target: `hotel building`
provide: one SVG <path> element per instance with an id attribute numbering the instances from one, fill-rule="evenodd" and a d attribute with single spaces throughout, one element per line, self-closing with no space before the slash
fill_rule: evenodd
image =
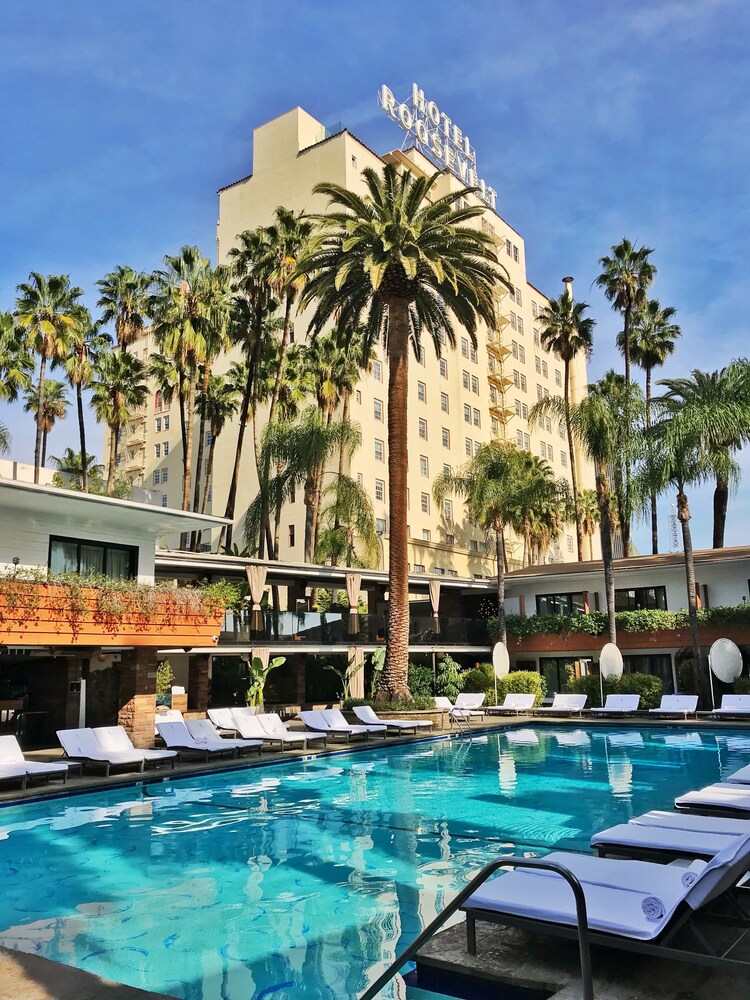
<path id="1" fill-rule="evenodd" d="M 449 499 L 439 508 L 431 497 L 433 480 L 445 467 L 460 468 L 485 441 L 507 439 L 547 461 L 557 477 L 570 479 L 571 458 L 563 431 L 552 423 L 532 428 L 528 421 L 529 410 L 539 398 L 563 393 L 563 364 L 540 346 L 537 318 L 548 299 L 528 281 L 524 239 L 490 207 L 472 195 L 465 196 L 485 208 L 480 225 L 496 242 L 499 260 L 507 271 L 515 291 L 497 288 L 498 326 L 492 331 L 481 325 L 476 346 L 459 329 L 455 351 L 446 344 L 439 359 L 426 336 L 421 358 L 410 358 L 409 503 L 410 562 L 413 572 L 472 578 L 494 576 L 493 546 L 486 546 L 484 533 L 469 522 L 460 498 Z M 432 175 L 436 167 L 417 149 L 395 150 L 380 157 L 346 129 L 331 132 L 304 110 L 297 107 L 254 130 L 252 173 L 220 189 L 217 234 L 217 261 L 225 263 L 239 233 L 272 222 L 276 206 L 309 213 L 325 212 L 328 199 L 312 193 L 315 185 L 326 180 L 363 193 L 362 169 L 393 163 L 416 174 Z M 361 429 L 362 442 L 346 470 L 364 486 L 372 500 L 382 545 L 382 567 L 387 559 L 388 509 L 387 452 L 387 364 L 381 344 L 371 372 L 364 374 L 352 397 L 351 418 Z M 149 408 L 134 416 L 123 434 L 119 461 L 122 469 L 136 484 L 163 491 L 165 505 L 178 503 L 181 485 L 181 444 L 176 402 L 168 409 L 154 393 Z M 219 437 L 209 509 L 222 515 L 233 467 L 237 420 Z M 294 562 L 302 559 L 305 510 L 301 489 L 286 507 L 282 521 L 281 558 Z M 238 493 L 235 540 L 242 545 L 242 518 L 257 489 L 252 443 L 246 438 Z M 572 524 L 543 558 L 548 562 L 576 560 L 575 531 Z M 577 399 L 587 383 L 586 362 L 581 356 L 571 367 L 573 399 Z M 593 471 L 586 457 L 578 455 L 579 489 L 593 487 Z M 466 188 L 458 178 L 446 172 L 437 183 L 437 195 Z M 299 313 L 294 322 L 293 341 L 304 342 L 311 314 Z M 508 547 L 511 569 L 521 566 L 522 543 L 511 537 Z M 240 354 L 234 349 L 217 362 L 213 370 L 221 374 Z M 146 360 L 154 347 L 148 335 L 132 349 Z"/>

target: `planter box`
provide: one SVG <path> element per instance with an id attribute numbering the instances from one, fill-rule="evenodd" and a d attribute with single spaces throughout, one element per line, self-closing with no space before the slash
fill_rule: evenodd
<path id="1" fill-rule="evenodd" d="M 600 651 L 608 641 L 607 634 L 593 635 L 582 631 L 556 634 L 537 633 L 518 640 L 512 635 L 508 635 L 508 650 L 512 653 L 535 653 L 555 655 L 596 652 Z M 617 645 L 622 651 L 642 649 L 664 650 L 691 646 L 691 636 L 689 628 L 634 632 L 617 629 Z M 724 637 L 732 639 L 739 645 L 750 645 L 750 627 L 742 625 L 698 629 L 701 647 L 710 646 L 716 639 Z"/>
<path id="2" fill-rule="evenodd" d="M 138 597 L 125 595 L 113 604 L 108 595 L 94 587 L 71 593 L 71 588 L 55 584 L 23 582 L 6 583 L 0 596 L 0 646 L 40 645 L 94 647 L 121 646 L 152 647 L 174 646 L 179 647 L 216 646 L 224 617 L 223 610 L 213 614 L 189 610 L 168 593 L 154 595 L 150 604 L 141 602 Z"/>

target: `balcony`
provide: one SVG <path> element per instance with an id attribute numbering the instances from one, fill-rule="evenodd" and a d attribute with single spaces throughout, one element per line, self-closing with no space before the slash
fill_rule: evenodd
<path id="1" fill-rule="evenodd" d="M 498 334 L 494 333 L 487 336 L 486 346 L 488 353 L 498 361 L 502 362 L 511 354 L 511 350 L 504 344 Z"/>
<path id="2" fill-rule="evenodd" d="M 349 617 L 347 612 L 282 612 L 277 615 L 271 612 L 263 612 L 263 625 L 261 629 L 251 629 L 251 611 L 240 613 L 230 612 L 226 614 L 218 648 L 235 644 L 298 643 L 303 647 L 307 645 L 367 645 L 385 643 L 386 615 L 358 615 L 359 631 L 353 635 L 348 629 Z M 442 646 L 490 646 L 485 619 L 439 617 L 437 629 L 434 616 L 411 618 L 409 641 L 411 645 Z"/>

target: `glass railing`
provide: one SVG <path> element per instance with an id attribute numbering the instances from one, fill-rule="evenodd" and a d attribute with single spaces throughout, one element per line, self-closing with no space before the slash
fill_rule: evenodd
<path id="1" fill-rule="evenodd" d="M 349 645 L 359 643 L 369 644 L 385 642 L 386 632 L 386 616 L 381 614 L 358 614 L 356 621 L 356 631 L 350 630 L 349 612 L 335 611 L 322 613 L 314 612 L 284 612 L 276 613 L 265 611 L 255 618 L 249 609 L 240 613 L 227 612 L 219 645 L 276 642 L 327 645 L 336 644 Z M 471 619 L 454 617 L 412 616 L 410 623 L 409 643 L 415 645 L 490 645 L 484 619 Z"/>

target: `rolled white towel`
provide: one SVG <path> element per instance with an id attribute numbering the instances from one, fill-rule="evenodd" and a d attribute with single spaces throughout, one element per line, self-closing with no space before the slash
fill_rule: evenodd
<path id="1" fill-rule="evenodd" d="M 664 918 L 666 911 L 663 903 L 658 897 L 652 896 L 644 898 L 641 903 L 642 909 L 648 921 L 656 922 Z"/>

